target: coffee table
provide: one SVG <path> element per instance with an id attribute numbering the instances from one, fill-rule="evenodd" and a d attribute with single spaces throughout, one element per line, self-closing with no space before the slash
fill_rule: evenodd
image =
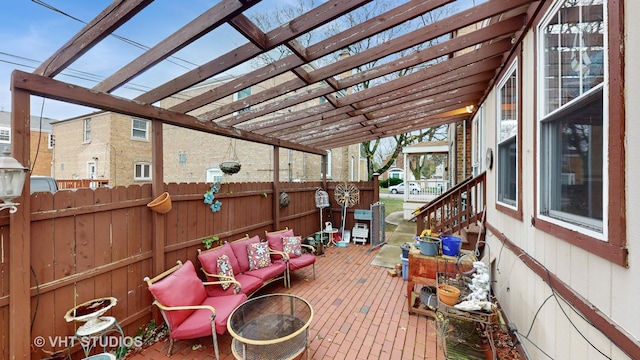
<path id="1" fill-rule="evenodd" d="M 309 359 L 309 326 L 313 318 L 313 309 L 307 301 L 297 296 L 288 294 L 270 294 L 251 299 L 237 307 L 228 318 L 227 327 L 233 338 L 232 343 L 232 351 L 235 359 L 293 359 L 306 350 L 307 359 Z"/>

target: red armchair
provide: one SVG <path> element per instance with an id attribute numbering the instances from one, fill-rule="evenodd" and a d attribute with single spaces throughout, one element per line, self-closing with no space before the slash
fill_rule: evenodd
<path id="1" fill-rule="evenodd" d="M 183 264 L 180 262 L 175 266 L 151 279 L 147 277 L 144 280 L 148 285 L 150 291 L 155 299 L 153 304 L 159 307 L 163 317 L 169 328 L 170 344 L 167 356 L 171 356 L 172 347 L 175 340 L 196 338 L 208 336 L 212 336 L 216 358 L 219 359 L 219 352 L 217 338 L 217 334 L 224 334 L 227 328 L 227 320 L 232 311 L 247 299 L 244 293 L 210 297 L 206 294 L 205 285 L 222 283 L 218 282 L 203 283 L 197 275 L 194 266 L 190 260 Z"/>
<path id="2" fill-rule="evenodd" d="M 275 255 L 278 253 L 283 253 L 287 258 L 288 273 L 312 265 L 314 280 L 316 276 L 315 265 L 316 259 L 315 252 L 315 248 L 309 245 L 301 243 L 301 237 L 294 235 L 294 230 L 286 228 L 282 230 L 270 232 L 265 231 L 265 236 L 269 246 L 276 254 L 272 254 L 272 257 L 277 259 L 279 255 Z M 289 239 L 292 239 L 296 237 L 294 246 L 293 242 L 287 243 Z M 289 281 L 287 286 L 291 287 L 289 275 Z M 302 251 L 302 249 L 307 249 L 308 252 Z"/>

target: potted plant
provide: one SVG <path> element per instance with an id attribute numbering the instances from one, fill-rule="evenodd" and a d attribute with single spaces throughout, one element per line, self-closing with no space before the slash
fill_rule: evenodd
<path id="1" fill-rule="evenodd" d="M 215 242 L 219 241 L 219 237 L 214 235 L 212 235 L 212 236 L 204 238 L 202 240 L 203 245 L 207 250 L 211 248 Z"/>
<path id="2" fill-rule="evenodd" d="M 228 161 L 224 161 L 219 165 L 222 172 L 228 175 L 232 175 L 238 173 L 241 169 L 241 165 L 238 161 L 232 160 L 226 160 Z"/>

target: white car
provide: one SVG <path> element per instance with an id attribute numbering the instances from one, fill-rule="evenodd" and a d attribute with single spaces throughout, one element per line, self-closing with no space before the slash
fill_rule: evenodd
<path id="1" fill-rule="evenodd" d="M 400 183 L 400 184 L 392 186 L 389 187 L 389 192 L 392 194 L 403 194 L 405 191 L 405 183 Z M 419 194 L 421 190 L 418 184 L 410 181 L 409 186 L 409 193 L 412 194 Z"/>

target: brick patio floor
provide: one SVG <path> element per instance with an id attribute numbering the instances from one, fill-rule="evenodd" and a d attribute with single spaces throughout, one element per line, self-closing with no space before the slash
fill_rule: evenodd
<path id="1" fill-rule="evenodd" d="M 260 293 L 291 293 L 306 299 L 314 308 L 314 317 L 310 327 L 311 337 L 309 359 L 446 359 L 436 343 L 440 340 L 436 335 L 435 321 L 423 315 L 409 314 L 407 310 L 406 283 L 402 278 L 389 276 L 386 268 L 370 265 L 378 250 L 369 251 L 369 246 L 351 244 L 346 248 L 330 247 L 323 256 L 317 257 L 316 268 L 317 279 L 313 279 L 312 268 L 302 269 L 292 273 L 292 287 L 288 289 L 278 282 L 265 287 Z M 171 359 L 215 359 L 211 337 L 187 341 L 176 341 Z M 151 359 L 167 359 L 168 341 L 161 341 L 128 358 L 136 360 Z M 234 359 L 231 350 L 231 336 L 226 333 L 218 337 L 221 359 Z M 306 359 L 307 354 L 303 353 L 297 359 Z"/>

